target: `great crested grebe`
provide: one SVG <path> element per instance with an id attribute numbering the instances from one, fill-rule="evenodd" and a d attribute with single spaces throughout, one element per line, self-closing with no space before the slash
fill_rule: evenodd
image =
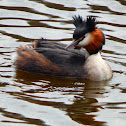
<path id="1" fill-rule="evenodd" d="M 56 42 L 51 42 L 44 39 L 42 39 L 36 40 L 32 47 L 25 46 L 17 49 L 17 58 L 14 64 L 15 64 L 16 68 L 26 71 L 36 73 L 51 75 L 56 76 L 68 77 L 81 78 L 88 79 L 94 81 L 98 81 L 107 80 L 111 78 L 112 76 L 112 71 L 108 64 L 102 59 L 100 52 L 102 48 L 102 47 L 105 43 L 105 38 L 101 30 L 96 27 L 96 20 L 94 17 L 88 16 L 86 20 L 85 20 L 80 16 L 74 16 L 72 21 L 76 28 L 75 28 L 73 36 L 73 42 L 69 45 L 67 46 L 64 44 Z"/>

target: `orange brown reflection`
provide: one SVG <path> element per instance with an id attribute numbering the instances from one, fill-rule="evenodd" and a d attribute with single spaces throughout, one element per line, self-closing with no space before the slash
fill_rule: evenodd
<path id="1" fill-rule="evenodd" d="M 106 122 L 99 121 L 95 120 L 95 117 L 98 116 L 97 113 L 98 111 L 99 113 L 100 109 L 103 109 L 101 104 L 98 102 L 97 98 L 102 97 L 104 97 L 104 94 L 107 93 L 105 89 L 105 86 L 107 86 L 107 82 L 106 81 L 100 82 L 93 82 L 84 80 L 76 79 L 68 79 L 52 77 L 43 75 L 33 74 L 17 70 L 16 72 L 16 76 L 15 77 L 16 81 L 24 84 L 31 85 L 32 83 L 33 82 L 41 80 L 46 80 L 47 82 L 51 82 L 46 85 L 46 90 L 44 89 L 45 87 L 43 86 L 41 86 L 42 88 L 38 90 L 31 91 L 31 89 L 29 90 L 24 91 L 20 94 L 15 94 L 17 95 L 19 99 L 23 100 L 36 104 L 47 106 L 51 106 L 55 108 L 57 108 L 66 112 L 69 117 L 73 120 L 81 124 L 86 125 L 92 125 L 101 126 L 105 125 Z M 72 87 L 74 87 L 74 92 L 71 90 L 67 90 L 67 93 L 71 94 L 72 92 L 74 95 L 74 100 L 72 104 L 70 105 L 66 104 L 63 102 L 47 101 L 35 99 L 32 95 L 28 95 L 30 96 L 28 97 L 27 93 L 38 93 L 46 91 L 49 91 L 49 87 L 55 87 L 55 89 L 60 87 L 64 87 L 64 90 L 60 91 L 65 93 L 65 88 Z M 82 90 L 81 91 L 75 90 L 79 87 L 84 87 L 80 89 Z"/>
<path id="2" fill-rule="evenodd" d="M 97 111 L 98 113 L 99 109 L 103 109 L 101 104 L 98 102 L 97 98 L 102 97 L 104 97 L 104 93 L 106 93 L 105 88 L 105 87 L 107 84 L 107 82 L 106 81 L 102 82 L 95 82 L 85 81 L 85 88 L 83 92 L 80 96 L 75 99 L 73 104 L 67 108 L 67 112 L 71 119 L 72 119 L 78 122 L 79 123 L 86 125 L 90 125 L 101 126 L 105 125 L 106 122 L 98 121 L 95 120 L 96 115 L 97 117 Z"/>
<path id="3" fill-rule="evenodd" d="M 93 118 L 97 116 L 95 113 L 96 112 L 100 111 L 97 109 L 102 107 L 94 105 L 93 106 L 93 102 L 95 104 L 99 102 L 95 99 L 93 98 L 87 98 L 85 99 L 76 99 L 76 101 L 74 101 L 74 102 L 69 108 L 68 106 L 67 112 L 70 118 L 73 120 L 77 121 L 79 123 L 86 125 L 91 125 L 102 126 L 106 123 L 105 122 L 97 121 Z"/>

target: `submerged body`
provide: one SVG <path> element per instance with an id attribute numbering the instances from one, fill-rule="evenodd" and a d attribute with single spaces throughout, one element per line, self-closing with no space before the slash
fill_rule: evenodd
<path id="1" fill-rule="evenodd" d="M 35 73 L 46 74 L 56 76 L 68 77 L 81 78 L 97 81 L 107 80 L 111 78 L 112 76 L 112 72 L 109 66 L 102 58 L 100 54 L 100 51 L 105 42 L 103 33 L 99 30 L 100 29 L 95 28 L 95 20 L 90 18 L 90 20 L 84 21 L 79 17 L 75 17 L 73 22 L 76 27 L 73 37 L 74 38 L 74 42 L 66 47 L 67 46 L 61 43 L 52 42 L 42 39 L 37 40 L 33 45 L 32 47 L 28 47 L 26 46 L 18 48 L 17 53 L 17 58 L 14 64 L 15 64 L 16 68 Z M 79 49 L 79 50 L 69 47 L 74 47 Z M 84 48 L 87 50 L 81 49 L 79 48 Z M 87 31 L 86 27 L 89 27 Z M 90 27 L 88 25 L 88 21 L 89 23 Z M 82 25 L 77 25 L 80 23 Z M 83 27 L 84 23 L 86 23 Z M 90 22 L 91 19 L 91 24 Z"/>

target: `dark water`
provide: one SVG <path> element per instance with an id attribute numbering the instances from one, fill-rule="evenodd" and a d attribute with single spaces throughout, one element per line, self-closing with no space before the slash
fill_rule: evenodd
<path id="1" fill-rule="evenodd" d="M 94 126 L 126 126 L 126 0 L 55 0 L 0 0 L 0 100 L 0 126 L 81 126 L 85 125 Z M 76 79 L 66 79 L 32 74 L 21 71 L 16 71 L 12 65 L 13 63 L 13 56 L 17 47 L 31 43 L 35 39 L 43 37 L 54 41 L 58 41 L 70 44 L 74 27 L 70 21 L 73 15 L 79 14 L 83 16 L 92 15 L 96 17 L 99 22 L 98 27 L 101 28 L 106 36 L 106 44 L 103 49 L 102 54 L 103 58 L 109 63 L 113 71 L 113 77 L 110 81 L 100 82 L 93 82 Z"/>

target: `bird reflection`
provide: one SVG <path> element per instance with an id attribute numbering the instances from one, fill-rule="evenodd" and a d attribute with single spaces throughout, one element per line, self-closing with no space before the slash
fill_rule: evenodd
<path id="1" fill-rule="evenodd" d="M 101 111 L 98 109 L 103 109 L 102 105 L 103 104 L 98 102 L 97 98 L 102 97 L 104 97 L 104 94 L 107 93 L 105 89 L 105 86 L 107 86 L 107 81 L 99 82 L 97 82 L 85 81 L 85 87 L 83 93 L 78 96 L 79 97 L 75 97 L 74 103 L 67 108 L 67 110 L 66 110 L 69 116 L 72 120 L 74 120 L 79 123 L 86 125 L 92 125 L 101 126 L 105 125 L 106 122 L 98 121 L 95 120 L 95 117 L 97 117 L 97 112 Z"/>
<path id="2" fill-rule="evenodd" d="M 28 85 L 32 85 L 34 81 L 35 82 L 42 82 L 39 80 L 43 80 L 47 83 L 46 87 L 56 87 L 54 88 L 64 87 L 64 90 L 60 91 L 64 93 L 65 88 L 72 87 L 76 90 L 74 90 L 75 97 L 74 95 L 73 103 L 70 105 L 63 103 L 65 102 L 46 101 L 45 101 L 41 99 L 37 100 L 33 97 L 29 95 L 29 97 L 23 97 L 28 93 L 30 93 L 30 91 L 28 90 L 24 91 L 25 95 L 19 96 L 21 99 L 26 101 L 41 105 L 50 106 L 66 111 L 67 115 L 73 120 L 81 124 L 86 125 L 94 125 L 101 126 L 105 125 L 106 122 L 98 121 L 94 118 L 98 116 L 97 113 L 98 111 L 99 113 L 100 109 L 105 109 L 103 108 L 102 107 L 102 103 L 99 103 L 97 99 L 97 98 L 101 97 L 100 98 L 104 97 L 104 94 L 107 93 L 106 89 L 104 87 L 108 85 L 108 81 L 96 82 L 86 80 L 74 79 L 71 78 L 71 79 L 58 78 L 54 77 L 33 74 L 18 70 L 16 72 L 15 81 L 18 82 Z M 39 93 L 43 91 L 49 91 L 49 88 L 44 89 L 44 86 L 40 85 L 41 87 L 42 88 L 31 93 Z M 80 87 L 81 87 L 81 91 L 80 92 L 76 89 Z M 67 90 L 68 93 L 73 93 L 71 90 Z"/>

